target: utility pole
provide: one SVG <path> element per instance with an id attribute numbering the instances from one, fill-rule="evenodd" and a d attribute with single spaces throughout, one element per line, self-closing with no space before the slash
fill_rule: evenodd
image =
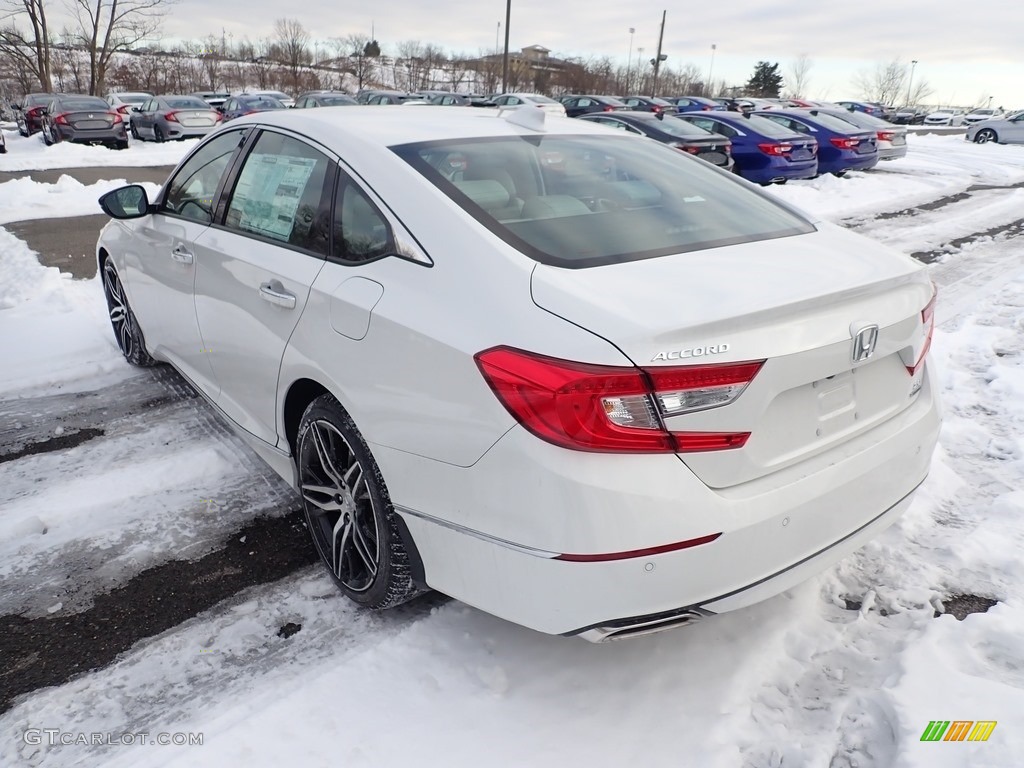
<path id="1" fill-rule="evenodd" d="M 511 0 L 506 0 L 505 38 L 504 43 L 502 86 L 502 93 L 507 92 L 508 88 L 509 52 L 509 33 Z"/>
<path id="2" fill-rule="evenodd" d="M 662 54 L 663 39 L 666 16 L 666 11 L 663 9 L 663 16 L 660 29 L 656 57 L 651 60 L 654 68 L 653 77 L 652 92 L 651 94 L 652 98 L 657 97 L 658 87 L 658 79 L 660 66 L 661 62 L 667 59 L 667 55 Z"/>
<path id="3" fill-rule="evenodd" d="M 629 30 L 630 37 L 629 52 L 627 58 L 626 87 L 626 95 L 629 95 L 631 91 L 631 79 L 632 57 L 633 42 L 635 31 L 635 27 L 630 27 Z"/>
<path id="4" fill-rule="evenodd" d="M 911 107 L 911 96 L 912 92 L 911 88 L 913 80 L 914 75 L 914 71 L 918 62 L 917 60 L 912 60 L 912 65 L 908 84 L 907 101 L 907 105 Z"/>

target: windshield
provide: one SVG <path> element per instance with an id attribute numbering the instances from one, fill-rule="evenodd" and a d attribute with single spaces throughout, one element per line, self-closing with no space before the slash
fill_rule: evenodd
<path id="1" fill-rule="evenodd" d="M 812 225 L 760 192 L 753 191 L 708 164 L 699 163 L 662 144 L 627 137 L 558 135 L 443 141 L 397 146 L 393 150 L 452 200 L 508 244 L 537 261 L 570 268 L 597 266 L 811 232 Z"/>
<path id="2" fill-rule="evenodd" d="M 355 100 L 350 97 L 342 95 L 337 95 L 333 96 L 327 95 L 329 96 L 318 96 L 317 99 L 326 106 L 337 105 L 352 105 L 356 103 Z"/>

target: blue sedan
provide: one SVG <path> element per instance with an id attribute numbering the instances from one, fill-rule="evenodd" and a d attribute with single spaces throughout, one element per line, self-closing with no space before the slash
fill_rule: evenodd
<path id="1" fill-rule="evenodd" d="M 818 176 L 817 142 L 810 136 L 784 127 L 764 117 L 730 112 L 691 112 L 677 114 L 676 119 L 685 120 L 707 131 L 724 135 L 731 141 L 735 172 L 749 180 L 761 184 L 784 183 L 790 179 L 804 179 Z"/>
<path id="2" fill-rule="evenodd" d="M 693 96 L 682 96 L 678 97 L 672 97 L 667 99 L 670 103 L 674 104 L 679 112 L 721 111 L 725 111 L 725 106 L 719 102 L 709 98 Z"/>
<path id="3" fill-rule="evenodd" d="M 859 127 L 842 119 L 819 112 L 815 114 L 801 110 L 771 110 L 755 114 L 772 121 L 787 130 L 814 137 L 818 144 L 818 174 L 831 173 L 839 177 L 851 170 L 866 170 L 876 165 L 879 160 L 876 131 Z"/>

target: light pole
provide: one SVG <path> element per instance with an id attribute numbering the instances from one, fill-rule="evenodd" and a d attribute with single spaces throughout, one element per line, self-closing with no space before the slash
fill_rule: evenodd
<path id="1" fill-rule="evenodd" d="M 911 61 L 912 66 L 910 76 L 908 83 L 907 101 L 907 105 L 911 106 L 912 85 L 914 74 L 915 69 L 918 62 L 916 59 Z"/>
<path id="2" fill-rule="evenodd" d="M 497 24 L 495 46 L 495 53 L 497 54 L 500 50 L 500 39 L 501 21 L 498 21 Z"/>
<path id="3" fill-rule="evenodd" d="M 712 97 L 712 77 L 715 54 L 716 48 L 716 44 L 711 44 L 711 55 L 706 88 L 704 96 L 707 97 Z"/>
<path id="4" fill-rule="evenodd" d="M 509 32 L 511 5 L 511 0 L 506 0 L 505 36 L 504 44 L 503 65 L 502 88 L 502 93 L 507 92 L 508 88 L 509 50 Z"/>
<path id="5" fill-rule="evenodd" d="M 629 30 L 630 37 L 629 52 L 627 59 L 626 88 L 627 95 L 629 95 L 631 88 L 631 72 L 632 52 L 635 29 L 636 28 L 630 27 Z"/>
<path id="6" fill-rule="evenodd" d="M 642 64 L 644 48 L 642 47 L 637 47 L 638 53 L 638 74 L 640 74 L 641 79 L 638 85 L 637 91 L 640 92 L 644 90 L 644 74 L 643 76 L 644 69 Z"/>

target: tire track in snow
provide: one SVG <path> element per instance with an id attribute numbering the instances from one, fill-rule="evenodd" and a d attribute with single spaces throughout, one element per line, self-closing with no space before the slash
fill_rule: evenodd
<path id="1" fill-rule="evenodd" d="M 247 448 L 192 389 L 170 367 L 159 367 L 103 389 L 37 398 L 12 399 L 0 402 L 0 444 L 10 460 L 1 464 L 0 513 L 0 612 L 40 616 L 58 602 L 65 613 L 87 608 L 94 596 L 124 583 L 137 573 L 167 560 L 198 558 L 220 546 L 223 538 L 258 517 L 283 515 L 299 507 L 296 494 Z M 64 442 L 65 436 L 93 434 L 102 428 L 103 434 L 77 444 Z"/>

